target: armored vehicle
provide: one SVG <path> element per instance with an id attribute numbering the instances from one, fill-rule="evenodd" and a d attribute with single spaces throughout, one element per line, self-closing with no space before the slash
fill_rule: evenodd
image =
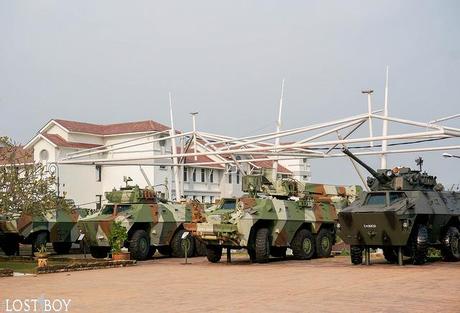
<path id="1" fill-rule="evenodd" d="M 14 215 L 4 215 L 0 216 L 0 247 L 6 255 L 13 255 L 19 251 L 19 243 L 26 244 L 32 244 L 32 252 L 34 252 L 42 246 L 51 241 L 55 253 L 62 254 L 68 254 L 73 242 L 77 241 L 79 234 L 77 226 L 77 222 L 79 218 L 87 214 L 86 209 L 79 209 L 74 207 L 72 202 L 69 209 L 55 209 L 47 211 L 40 215 L 30 215 L 25 213 Z"/>
<path id="2" fill-rule="evenodd" d="M 157 249 L 163 255 L 178 257 L 191 256 L 205 250 L 200 245 L 196 245 L 194 239 L 190 236 L 184 235 L 183 223 L 192 220 L 192 214 L 203 209 L 201 204 L 197 202 L 177 203 L 172 203 L 157 197 L 154 190 L 150 188 L 141 189 L 137 186 L 126 186 L 118 190 L 114 190 L 105 194 L 108 204 L 104 205 L 100 212 L 80 220 L 78 224 L 81 231 L 85 236 L 85 244 L 89 246 L 91 255 L 96 258 L 105 258 L 110 251 L 109 239 L 112 225 L 115 221 L 119 221 L 126 229 L 128 233 L 128 240 L 125 244 L 134 260 L 144 260 L 151 257 Z"/>
<path id="3" fill-rule="evenodd" d="M 405 167 L 398 167 L 391 169 L 375 171 L 359 159 L 348 150 L 344 149 L 345 153 L 369 171 L 373 177 L 369 177 L 367 181 L 370 191 L 365 193 L 350 206 L 339 213 L 338 234 L 346 243 L 351 245 L 351 260 L 353 264 L 362 264 L 362 250 L 366 250 L 366 263 L 369 263 L 369 248 L 381 248 L 387 261 L 403 265 L 403 256 L 410 257 L 414 264 L 422 264 L 426 261 L 428 246 L 441 249 L 444 259 L 450 261 L 458 261 L 460 257 L 459 235 L 460 219 L 460 193 L 444 191 L 442 185 L 437 184 L 436 178 L 422 171 L 422 159 L 417 160 L 420 166 L 420 170 L 415 170 Z"/>
<path id="4" fill-rule="evenodd" d="M 199 217 L 199 221 L 185 224 L 185 229 L 191 232 L 193 236 L 206 244 L 207 257 L 210 262 L 218 262 L 221 258 L 223 248 L 232 249 L 246 248 L 250 257 L 251 261 L 260 263 L 267 262 L 270 256 L 279 257 L 285 257 L 287 248 L 291 248 L 295 259 L 310 259 L 314 257 L 330 257 L 332 247 L 335 242 L 335 224 L 337 217 L 337 211 L 348 205 L 354 198 L 361 188 L 356 186 L 342 187 L 318 184 L 303 184 L 292 179 L 279 179 L 271 182 L 270 175 L 266 173 L 260 175 L 248 175 L 243 177 L 243 191 L 248 193 L 240 198 L 233 198 L 223 199 L 203 216 Z"/>

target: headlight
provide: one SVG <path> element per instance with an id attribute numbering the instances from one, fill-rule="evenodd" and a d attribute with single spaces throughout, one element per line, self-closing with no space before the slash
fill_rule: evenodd
<path id="1" fill-rule="evenodd" d="M 339 230 L 341 229 L 341 227 L 340 223 L 337 223 L 336 225 L 336 229 Z"/>
<path id="2" fill-rule="evenodd" d="M 403 229 L 407 229 L 409 226 L 409 221 L 405 220 L 402 225 Z"/>
<path id="3" fill-rule="evenodd" d="M 393 171 L 392 170 L 388 170 L 386 173 L 387 178 L 388 177 L 391 177 L 393 175 Z"/>

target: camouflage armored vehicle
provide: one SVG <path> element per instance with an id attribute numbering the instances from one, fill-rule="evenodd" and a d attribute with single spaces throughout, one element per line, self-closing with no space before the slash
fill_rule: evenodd
<path id="1" fill-rule="evenodd" d="M 204 250 L 199 243 L 195 245 L 195 240 L 190 236 L 184 235 L 183 223 L 192 220 L 192 215 L 202 210 L 202 206 L 199 202 L 171 203 L 157 197 L 153 189 L 141 189 L 137 186 L 126 186 L 118 190 L 114 190 L 105 194 L 108 204 L 104 205 L 100 212 L 80 220 L 78 224 L 81 232 L 85 234 L 85 242 L 90 248 L 91 255 L 96 258 L 105 258 L 110 251 L 109 239 L 112 225 L 117 220 L 128 230 L 128 240 L 125 244 L 131 255 L 132 259 L 143 260 L 150 258 L 155 253 L 156 249 L 163 255 L 178 257 L 190 256 L 198 254 L 204 254 Z M 184 250 L 188 246 L 188 251 Z M 184 244 L 186 240 L 188 245 Z"/>
<path id="2" fill-rule="evenodd" d="M 296 259 L 310 259 L 316 257 L 330 257 L 332 247 L 335 242 L 335 224 L 338 211 L 353 201 L 360 188 L 355 186 L 345 187 L 332 186 L 319 184 L 303 184 L 292 179 L 283 179 L 273 182 L 269 180 L 270 174 L 264 175 L 249 175 L 243 177 L 243 191 L 249 193 L 243 197 L 230 199 L 223 199 L 215 206 L 210 209 L 200 220 L 185 224 L 185 229 L 189 231 L 206 245 L 207 251 L 207 257 L 210 262 L 218 262 L 221 258 L 223 248 L 232 249 L 246 248 L 250 257 L 251 261 L 260 263 L 267 262 L 270 256 L 279 257 L 285 257 L 287 248 L 291 248 Z"/>
<path id="3" fill-rule="evenodd" d="M 42 215 L 31 215 L 23 213 L 16 215 L 4 215 L 0 216 L 0 247 L 6 255 L 13 255 L 19 251 L 19 243 L 26 244 L 32 244 L 32 252 L 34 252 L 42 246 L 51 241 L 55 253 L 62 254 L 68 254 L 73 242 L 77 241 L 79 234 L 77 226 L 77 220 L 88 213 L 85 209 L 78 209 L 72 206 L 68 209 L 55 209 L 44 212 Z"/>
<path id="4" fill-rule="evenodd" d="M 418 160 L 420 170 L 415 170 L 405 167 L 375 171 L 360 160 L 349 151 L 345 149 L 345 153 L 369 171 L 373 177 L 369 177 L 367 182 L 371 191 L 367 192 L 350 206 L 339 213 L 338 234 L 346 243 L 351 245 L 351 260 L 353 264 L 362 264 L 363 250 L 366 250 L 366 262 L 369 262 L 369 248 L 382 248 L 386 260 L 393 263 L 403 264 L 403 256 L 410 257 L 414 264 L 422 264 L 426 261 L 428 246 L 441 249 L 444 259 L 450 261 L 458 261 L 460 257 L 460 236 L 459 232 L 460 224 L 460 193 L 444 191 L 442 185 L 437 184 L 436 177 L 431 176 L 421 170 L 422 160 Z"/>

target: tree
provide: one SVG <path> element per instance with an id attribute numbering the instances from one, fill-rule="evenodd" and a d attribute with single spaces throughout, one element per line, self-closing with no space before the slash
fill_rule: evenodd
<path id="1" fill-rule="evenodd" d="M 67 208 L 68 204 L 61 198 L 57 197 L 55 192 L 56 180 L 54 174 L 47 172 L 44 164 L 33 162 L 33 151 L 29 150 L 25 150 L 22 146 L 16 144 L 9 137 L 0 137 L 0 215 L 40 215 L 49 210 L 60 208 Z"/>

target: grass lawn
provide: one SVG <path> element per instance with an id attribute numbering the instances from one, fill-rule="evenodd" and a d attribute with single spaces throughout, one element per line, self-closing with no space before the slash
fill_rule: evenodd
<path id="1" fill-rule="evenodd" d="M 26 262 L 22 261 L 0 261 L 0 268 L 6 268 L 11 269 L 15 272 L 34 274 L 36 273 L 37 262 L 35 261 Z M 52 261 L 51 258 L 48 262 L 49 265 L 66 264 L 65 262 L 60 262 Z"/>

